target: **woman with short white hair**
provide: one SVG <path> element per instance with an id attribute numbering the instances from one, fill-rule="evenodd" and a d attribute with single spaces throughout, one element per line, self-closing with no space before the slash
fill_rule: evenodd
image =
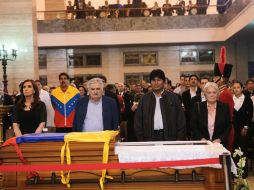
<path id="1" fill-rule="evenodd" d="M 208 82 L 204 87 L 204 94 L 206 98 L 206 101 L 199 103 L 199 102 L 194 105 L 194 109 L 192 111 L 191 120 L 192 140 L 209 140 L 215 143 L 222 143 L 227 148 L 227 142 L 230 129 L 230 116 L 229 109 L 227 105 L 217 100 L 219 95 L 219 89 L 216 83 Z"/>

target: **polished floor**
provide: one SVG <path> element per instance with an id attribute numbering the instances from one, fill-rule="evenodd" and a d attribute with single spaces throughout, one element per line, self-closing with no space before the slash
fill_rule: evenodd
<path id="1" fill-rule="evenodd" d="M 254 168 L 251 169 L 253 170 L 249 169 L 249 175 L 247 179 L 248 179 L 250 186 L 250 190 L 254 190 Z M 252 161 L 253 163 L 253 168 L 254 166 L 254 160 Z M 250 163 L 250 159 L 249 162 Z M 248 165 L 250 166 L 250 164 Z"/>
<path id="2" fill-rule="evenodd" d="M 248 177 L 249 182 L 250 186 L 250 190 L 254 190 L 254 176 L 252 171 L 252 176 Z"/>

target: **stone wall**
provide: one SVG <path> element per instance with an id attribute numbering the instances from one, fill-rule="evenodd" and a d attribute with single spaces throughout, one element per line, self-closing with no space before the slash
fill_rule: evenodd
<path id="1" fill-rule="evenodd" d="M 58 81 L 57 77 L 60 72 L 67 71 L 71 77 L 84 75 L 91 74 L 101 74 L 105 75 L 108 79 L 108 83 L 123 82 L 125 74 L 132 73 L 148 73 L 152 70 L 158 68 L 162 69 L 175 85 L 178 81 L 181 72 L 206 71 L 209 72 L 213 71 L 213 64 L 200 64 L 180 65 L 180 56 L 179 51 L 185 49 L 215 49 L 215 60 L 217 63 L 219 59 L 220 47 L 222 45 L 226 45 L 227 49 L 227 62 L 233 64 L 234 66 L 231 78 L 236 79 L 237 78 L 236 67 L 236 61 L 239 55 L 235 55 L 235 51 L 236 51 L 234 43 L 228 43 L 224 44 L 220 43 L 212 43 L 214 44 L 190 45 L 183 45 L 179 46 L 175 45 L 166 45 L 130 47 L 114 47 L 84 48 L 79 52 L 89 53 L 94 52 L 100 52 L 102 56 L 102 66 L 94 68 L 68 68 L 66 60 L 67 58 L 65 49 L 49 49 L 47 50 L 49 54 L 48 59 L 48 64 L 47 71 L 51 71 L 47 73 L 48 81 L 50 85 L 58 85 Z M 123 52 L 129 52 L 132 51 L 158 51 L 158 65 L 154 66 L 127 66 L 123 64 Z M 247 66 L 245 62 L 245 65 L 241 65 L 240 72 L 245 71 Z M 242 77 L 242 79 L 246 79 L 245 73 L 239 73 Z M 45 74 L 43 69 L 39 73 Z M 242 53 L 241 50 L 237 52 Z"/>
<path id="2" fill-rule="evenodd" d="M 18 50 L 17 53 L 18 55 L 16 61 L 8 61 L 7 69 L 8 89 L 11 94 L 13 89 L 17 89 L 19 82 L 25 79 L 30 78 L 34 79 L 38 77 L 39 72 L 38 65 L 38 58 L 37 35 L 37 25 L 35 11 L 35 4 L 34 0 L 10 0 L 6 1 L 2 0 L 0 2 L 0 44 L 5 44 L 7 48 L 14 48 Z M 2 69 L 0 69 L 0 78 L 2 81 Z"/>

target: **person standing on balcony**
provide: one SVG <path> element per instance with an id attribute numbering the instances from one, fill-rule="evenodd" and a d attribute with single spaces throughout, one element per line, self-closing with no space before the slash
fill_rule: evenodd
<path id="1" fill-rule="evenodd" d="M 207 13 L 207 9 L 210 3 L 210 0 L 197 0 L 197 3 L 196 3 L 198 10 L 197 14 L 206 14 Z"/>
<path id="2" fill-rule="evenodd" d="M 159 6 L 157 0 L 156 2 L 155 0 L 154 5 L 151 9 L 152 16 L 160 16 L 161 14 L 161 8 Z"/>
<path id="3" fill-rule="evenodd" d="M 84 19 L 86 17 L 85 8 L 86 7 L 85 0 L 76 0 L 74 1 L 74 5 L 76 12 L 76 19 Z"/>
<path id="4" fill-rule="evenodd" d="M 162 9 L 164 13 L 163 16 L 172 16 L 173 11 L 172 6 L 169 2 L 169 0 L 166 0 L 165 5 L 164 3 Z"/>
<path id="5" fill-rule="evenodd" d="M 74 6 L 73 6 L 71 1 L 68 1 L 68 5 L 66 7 L 66 18 L 69 19 L 74 19 L 75 11 L 74 10 Z"/>

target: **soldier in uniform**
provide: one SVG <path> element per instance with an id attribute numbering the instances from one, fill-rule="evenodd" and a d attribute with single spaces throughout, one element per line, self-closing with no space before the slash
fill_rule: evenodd
<path id="1" fill-rule="evenodd" d="M 214 76 L 213 80 L 218 86 L 220 91 L 219 100 L 220 101 L 227 104 L 229 108 L 230 114 L 230 118 L 232 122 L 233 117 L 233 113 L 234 105 L 233 96 L 230 89 L 229 89 L 227 85 L 230 77 L 233 65 L 231 64 L 226 64 L 226 56 L 225 58 L 226 53 L 226 49 L 223 45 L 223 47 L 221 47 L 220 60 L 220 62 L 215 64 L 214 67 Z M 234 136 L 234 130 L 232 126 L 231 127 L 229 138 L 228 147 L 232 152 L 232 148 Z"/>

